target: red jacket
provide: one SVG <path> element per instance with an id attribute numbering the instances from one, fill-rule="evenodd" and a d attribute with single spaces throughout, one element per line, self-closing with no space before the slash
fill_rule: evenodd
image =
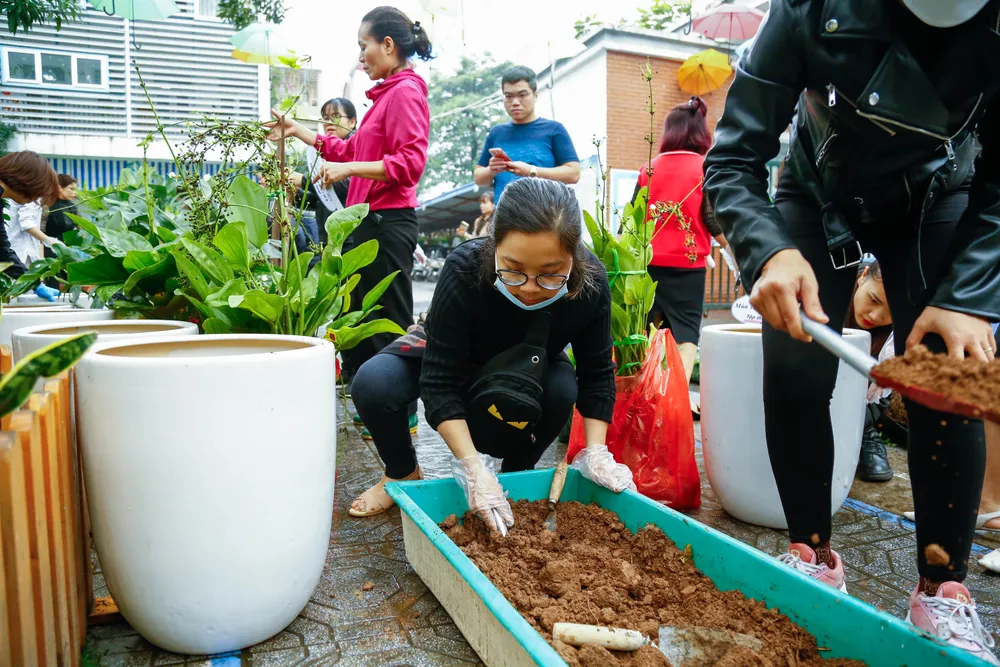
<path id="1" fill-rule="evenodd" d="M 652 241 L 653 253 L 651 265 L 663 267 L 686 268 L 702 268 L 706 266 L 705 257 L 711 252 L 711 237 L 702 219 L 702 208 L 703 156 L 694 152 L 679 150 L 660 154 L 652 161 L 653 173 L 648 202 L 647 219 L 656 219 L 654 236 Z M 640 186 L 649 185 L 648 165 L 644 165 L 640 171 L 638 182 Z M 679 203 L 681 215 L 669 213 Z"/>
<path id="2" fill-rule="evenodd" d="M 386 78 L 365 94 L 374 104 L 366 113 L 357 132 L 346 140 L 320 134 L 320 154 L 326 160 L 332 162 L 370 162 L 383 161 L 387 182 L 382 182 L 356 177 L 351 177 L 346 206 L 368 202 L 372 211 L 417 207 L 416 189 L 426 164 L 429 132 L 428 88 L 424 80 L 410 68 Z"/>

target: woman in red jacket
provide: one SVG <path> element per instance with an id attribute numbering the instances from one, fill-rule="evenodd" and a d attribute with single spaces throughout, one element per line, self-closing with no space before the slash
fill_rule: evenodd
<path id="1" fill-rule="evenodd" d="M 647 217 L 656 221 L 652 242 L 653 256 L 648 272 L 657 285 L 651 317 L 657 324 L 669 328 L 680 350 L 688 380 L 691 376 L 695 361 L 703 312 L 706 271 L 706 258 L 711 252 L 712 236 L 725 248 L 727 244 L 702 195 L 703 159 L 712 144 L 706 121 L 707 105 L 699 97 L 692 97 L 689 102 L 676 106 L 666 117 L 659 155 L 641 168 L 636 189 L 649 186 Z"/>
<path id="2" fill-rule="evenodd" d="M 318 134 L 276 111 L 271 111 L 277 120 L 270 139 L 280 140 L 282 126 L 286 137 L 293 136 L 316 148 L 327 163 L 315 177 L 327 186 L 350 177 L 346 206 L 369 203 L 370 213 L 344 244 L 344 252 L 372 238 L 379 242 L 379 252 L 375 261 L 360 271 L 361 280 L 354 294 L 363 295 L 394 271 L 400 271 L 379 303 L 384 307 L 378 316 L 388 318 L 405 330 L 413 324 L 412 261 L 417 239 L 416 190 L 426 164 L 429 132 L 429 111 L 426 82 L 412 69 L 411 57 L 430 60 L 432 47 L 424 28 L 397 9 L 390 7 L 377 7 L 363 18 L 358 35 L 361 67 L 372 80 L 381 81 L 365 94 L 373 103 L 356 132 L 345 140 L 332 135 Z M 371 337 L 343 355 L 346 375 L 351 376 L 362 363 L 396 338 L 395 334 L 382 334 Z"/>

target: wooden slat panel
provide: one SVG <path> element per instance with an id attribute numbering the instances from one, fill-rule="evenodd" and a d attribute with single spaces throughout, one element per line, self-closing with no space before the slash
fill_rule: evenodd
<path id="1" fill-rule="evenodd" d="M 0 517 L 0 638 L 0 667 L 10 667 L 13 663 L 11 644 L 9 638 L 10 632 L 10 612 L 8 608 L 8 597 L 6 585 L 6 576 L 8 569 L 5 564 L 3 546 L 6 542 L 4 535 L 4 521 Z M 16 614 L 17 609 L 13 600 L 10 604 Z M 5 502 L 0 495 L 0 503 Z"/>
<path id="2" fill-rule="evenodd" d="M 0 628 L 9 640 L 13 665 L 39 665 L 39 657 L 35 624 L 35 603 L 33 593 L 31 556 L 27 507 L 24 501 L 26 496 L 24 456 L 17 435 L 4 431 L 0 436 L 0 521 L 3 537 L 0 547 L 3 551 L 4 566 L 3 575 L 4 594 L 10 613 L 7 620 L 9 626 Z"/>
<path id="3" fill-rule="evenodd" d="M 48 513 L 45 494 L 43 457 L 39 424 L 33 412 L 20 410 L 11 415 L 11 430 L 17 434 L 19 445 L 25 457 L 25 480 L 29 527 L 29 538 L 35 607 L 35 627 L 38 644 L 38 665 L 57 666 L 57 655 L 50 552 L 47 529 L 45 524 Z"/>
<path id="4" fill-rule="evenodd" d="M 28 406 L 36 414 L 39 424 L 47 500 L 47 510 L 46 523 L 51 551 L 51 572 L 54 600 L 55 624 L 58 665 L 70 665 L 76 642 L 71 616 L 71 607 L 74 603 L 77 592 L 70 586 L 69 572 L 76 554 L 71 554 L 67 543 L 62 508 L 69 500 L 59 474 L 60 461 L 57 428 L 52 407 L 53 397 L 48 393 L 34 393 L 30 396 Z"/>
<path id="5" fill-rule="evenodd" d="M 0 374 L 5 374 L 11 370 L 13 364 L 12 357 L 12 352 L 10 346 L 6 345 L 0 345 Z"/>

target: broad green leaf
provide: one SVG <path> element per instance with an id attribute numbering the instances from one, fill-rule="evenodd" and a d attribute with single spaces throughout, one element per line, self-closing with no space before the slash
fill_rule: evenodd
<path id="1" fill-rule="evenodd" d="M 144 268 L 152 266 L 159 262 L 160 258 L 155 251 L 130 251 L 124 256 L 123 265 L 127 270 L 133 271 L 137 271 Z"/>
<path id="2" fill-rule="evenodd" d="M 224 284 L 234 277 L 232 267 L 222 255 L 204 244 L 188 238 L 181 238 L 182 243 L 198 265 L 209 279 L 220 285 Z"/>
<path id="3" fill-rule="evenodd" d="M 309 273 L 309 263 L 315 254 L 311 252 L 304 252 L 291 260 L 285 273 L 286 294 L 291 297 L 298 293 L 300 288 L 300 281 L 305 279 Z"/>
<path id="4" fill-rule="evenodd" d="M 140 235 L 130 231 L 120 231 L 112 229 L 105 229 L 101 231 L 101 237 L 108 253 L 115 257 L 123 258 L 131 251 L 150 252 L 154 249 L 147 239 Z"/>
<path id="5" fill-rule="evenodd" d="M 399 272 L 398 269 L 384 278 L 364 296 L 362 304 L 362 311 L 366 312 L 373 308 L 386 291 Z"/>
<path id="6" fill-rule="evenodd" d="M 626 277 L 625 298 L 624 304 L 631 306 L 639 304 L 642 298 L 640 283 L 640 276 L 636 275 L 630 275 Z"/>
<path id="7" fill-rule="evenodd" d="M 324 247 L 321 263 L 322 270 L 327 274 L 333 278 L 339 280 L 343 265 L 343 259 L 339 251 L 334 249 L 330 244 Z"/>
<path id="8" fill-rule="evenodd" d="M 67 268 L 67 279 L 69 283 L 79 285 L 107 285 L 115 283 L 124 283 L 130 275 L 124 268 L 121 259 L 106 255 L 100 255 L 92 259 L 86 261 L 69 264 Z"/>
<path id="9" fill-rule="evenodd" d="M 319 271 L 313 270 L 307 275 L 302 284 L 301 292 L 306 303 L 307 307 L 311 307 L 318 293 L 319 281 L 318 277 Z"/>
<path id="10" fill-rule="evenodd" d="M 72 213 L 67 212 L 66 216 L 72 220 L 75 224 L 99 241 L 101 240 L 101 236 L 100 232 L 94 223 L 91 221 Z"/>
<path id="11" fill-rule="evenodd" d="M 131 295 L 132 291 L 142 280 L 155 276 L 162 276 L 172 270 L 172 259 L 168 257 L 150 266 L 135 271 L 128 279 L 125 283 L 123 290 L 126 295 Z"/>
<path id="12" fill-rule="evenodd" d="M 28 399 L 40 377 L 53 377 L 73 366 L 97 340 L 97 334 L 93 332 L 85 332 L 59 341 L 30 354 L 17 363 L 0 381 L 0 416 L 5 416 L 16 410 Z"/>
<path id="13" fill-rule="evenodd" d="M 217 247 L 233 269 L 240 270 L 247 270 L 250 265 L 250 258 L 248 244 L 247 226 L 245 222 L 230 222 L 222 227 L 213 239 L 213 244 Z"/>
<path id="14" fill-rule="evenodd" d="M 360 275 L 356 274 L 350 277 L 341 287 L 339 295 L 345 297 L 349 295 L 358 284 L 360 281 Z"/>
<path id="15" fill-rule="evenodd" d="M 219 318 L 212 317 L 203 321 L 201 326 L 205 334 L 223 334 L 230 333 L 231 330 L 228 324 Z"/>
<path id="16" fill-rule="evenodd" d="M 173 256 L 179 272 L 191 285 L 194 289 L 198 297 L 203 300 L 208 298 L 209 290 L 208 283 L 204 275 L 198 267 L 180 251 L 174 251 L 171 256 Z"/>
<path id="17" fill-rule="evenodd" d="M 116 294 L 124 288 L 124 283 L 114 283 L 116 284 L 103 285 L 94 290 L 93 296 L 97 299 L 105 303 L 109 303 Z"/>
<path id="18" fill-rule="evenodd" d="M 339 253 L 347 237 L 358 227 L 369 212 L 369 204 L 358 204 L 334 212 L 326 219 L 325 226 L 328 237 L 328 245 Z"/>
<path id="19" fill-rule="evenodd" d="M 370 239 L 352 249 L 343 255 L 343 265 L 339 275 L 343 278 L 354 275 L 359 270 L 369 265 L 374 262 L 378 254 L 379 246 L 378 240 Z"/>
<path id="20" fill-rule="evenodd" d="M 583 212 L 585 223 L 591 237 L 592 245 L 592 249 L 598 257 L 602 256 L 604 251 L 604 246 L 603 233 L 597 222 L 588 210 Z"/>
<path id="21" fill-rule="evenodd" d="M 260 290 L 252 290 L 241 296 L 230 297 L 229 306 L 240 308 L 250 311 L 262 319 L 272 324 L 276 322 L 281 315 L 285 302 L 283 298 L 277 295 L 268 294 Z"/>
<path id="22" fill-rule="evenodd" d="M 358 310 L 360 311 L 353 311 L 339 318 L 330 325 L 329 329 L 341 329 L 347 327 L 353 327 L 359 324 L 361 321 L 368 313 Z"/>
<path id="23" fill-rule="evenodd" d="M 207 301 L 208 305 L 218 307 L 229 306 L 229 296 L 239 296 L 243 295 L 248 291 L 245 283 L 242 278 L 234 278 L 221 287 L 218 291 L 208 296 Z"/>
<path id="24" fill-rule="evenodd" d="M 387 319 L 380 319 L 364 323 L 357 327 L 344 327 L 340 329 L 330 329 L 329 332 L 333 334 L 335 347 L 341 351 L 351 349 L 364 340 L 374 335 L 385 333 L 390 333 L 402 335 L 406 332 L 395 323 Z"/>
<path id="25" fill-rule="evenodd" d="M 266 190 L 260 185 L 243 174 L 234 179 L 228 190 L 228 205 L 225 210 L 226 219 L 231 222 L 240 221 L 246 223 L 246 231 L 249 242 L 259 249 L 267 243 L 268 237 L 268 225 L 267 221 L 269 206 Z"/>
<path id="26" fill-rule="evenodd" d="M 620 304 L 612 302 L 611 306 L 612 324 L 612 336 L 613 340 L 622 340 L 630 334 L 629 327 L 629 319 L 627 314 Z"/>

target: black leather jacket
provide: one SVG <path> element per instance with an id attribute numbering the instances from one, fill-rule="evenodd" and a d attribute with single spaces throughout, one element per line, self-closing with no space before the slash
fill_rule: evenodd
<path id="1" fill-rule="evenodd" d="M 935 287 L 929 304 L 995 320 L 1000 319 L 1000 39 L 1000 0 L 993 0 L 974 19 L 952 30 L 923 62 L 933 64 L 925 70 L 904 42 L 924 47 L 923 32 L 901 18 L 893 0 L 774 0 L 752 48 L 739 63 L 712 149 L 707 156 L 705 188 L 720 223 L 733 246 L 748 286 L 758 279 L 765 262 L 779 250 L 796 247 L 783 228 L 780 213 L 768 197 L 766 162 L 779 153 L 779 137 L 792 118 L 791 138 L 783 178 L 790 177 L 819 204 L 831 255 L 839 263 L 850 263 L 859 253 L 850 225 L 895 223 L 905 217 L 915 234 L 923 214 L 940 195 L 964 185 L 971 188 L 969 205 L 958 226 L 950 272 Z M 977 137 L 982 149 L 977 160 Z"/>

